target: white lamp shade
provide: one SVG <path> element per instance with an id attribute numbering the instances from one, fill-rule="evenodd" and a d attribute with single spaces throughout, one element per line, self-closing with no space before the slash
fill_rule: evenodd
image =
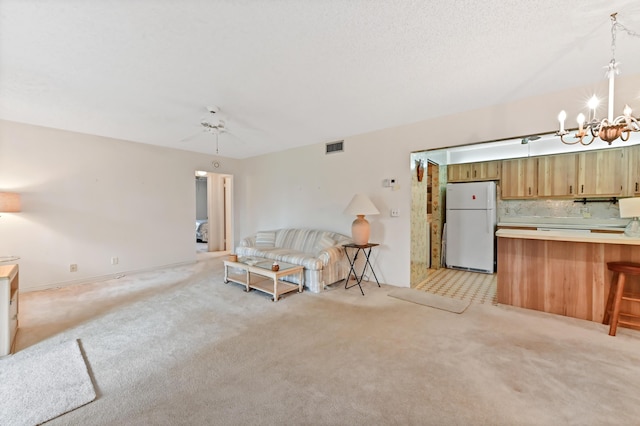
<path id="1" fill-rule="evenodd" d="M 21 207 L 20 199 L 20 195 L 18 193 L 4 192 L 0 192 L 0 212 L 19 212 Z"/>
<path id="2" fill-rule="evenodd" d="M 621 218 L 625 218 L 640 217 L 640 197 L 633 198 L 625 198 L 619 200 L 619 209 Z"/>
<path id="3" fill-rule="evenodd" d="M 356 194 L 346 208 L 345 213 L 352 215 L 374 215 L 379 214 L 379 211 L 367 196 L 362 194 Z"/>

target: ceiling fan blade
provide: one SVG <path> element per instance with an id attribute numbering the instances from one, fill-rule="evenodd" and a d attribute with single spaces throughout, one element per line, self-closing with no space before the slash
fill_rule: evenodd
<path id="1" fill-rule="evenodd" d="M 187 142 L 192 140 L 200 136 L 204 133 L 206 132 L 206 128 L 195 133 L 180 140 L 179 139 L 179 143 Z"/>

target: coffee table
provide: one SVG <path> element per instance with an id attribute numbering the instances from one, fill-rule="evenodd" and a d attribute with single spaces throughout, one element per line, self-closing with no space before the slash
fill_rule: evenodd
<path id="1" fill-rule="evenodd" d="M 237 262 L 226 260 L 224 262 L 225 269 L 224 278 L 224 283 L 234 282 L 245 286 L 247 292 L 253 289 L 264 292 L 272 296 L 272 301 L 277 301 L 281 295 L 297 290 L 299 292 L 303 292 L 304 270 L 303 266 L 280 262 L 278 271 L 272 271 L 273 260 L 247 258 L 239 258 Z M 282 277 L 298 274 L 300 283 L 297 285 L 283 281 Z"/>

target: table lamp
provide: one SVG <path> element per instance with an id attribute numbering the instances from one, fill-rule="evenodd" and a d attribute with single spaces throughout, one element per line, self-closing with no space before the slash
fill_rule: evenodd
<path id="1" fill-rule="evenodd" d="M 4 192 L 0 192 L 0 213 L 16 212 L 20 212 L 20 196 L 18 193 Z"/>
<path id="2" fill-rule="evenodd" d="M 623 234 L 629 237 L 640 238 L 640 223 L 639 219 L 640 215 L 640 197 L 636 197 L 634 198 L 625 198 L 619 200 L 619 209 L 621 218 L 633 218 L 626 227 Z"/>
<path id="3" fill-rule="evenodd" d="M 368 243 L 370 234 L 370 226 L 368 221 L 363 217 L 366 215 L 372 215 L 379 214 L 379 211 L 367 196 L 362 194 L 356 194 L 351 201 L 345 210 L 345 213 L 352 215 L 356 215 L 357 217 L 352 224 L 352 238 L 355 245 L 365 245 Z"/>
<path id="4" fill-rule="evenodd" d="M 0 192 L 0 213 L 9 212 L 20 212 L 20 195 L 17 193 L 4 192 Z M 0 256 L 0 262 L 15 261 L 21 258 L 17 256 Z"/>

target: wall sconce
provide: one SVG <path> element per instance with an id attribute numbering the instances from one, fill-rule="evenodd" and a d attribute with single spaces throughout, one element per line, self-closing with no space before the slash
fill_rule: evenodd
<path id="1" fill-rule="evenodd" d="M 417 177 L 418 182 L 420 182 L 423 180 L 424 168 L 424 164 L 422 160 L 415 160 L 415 162 Z"/>
<path id="2" fill-rule="evenodd" d="M 18 193 L 4 192 L 0 192 L 0 213 L 16 212 L 20 212 L 21 209 L 20 196 Z"/>

